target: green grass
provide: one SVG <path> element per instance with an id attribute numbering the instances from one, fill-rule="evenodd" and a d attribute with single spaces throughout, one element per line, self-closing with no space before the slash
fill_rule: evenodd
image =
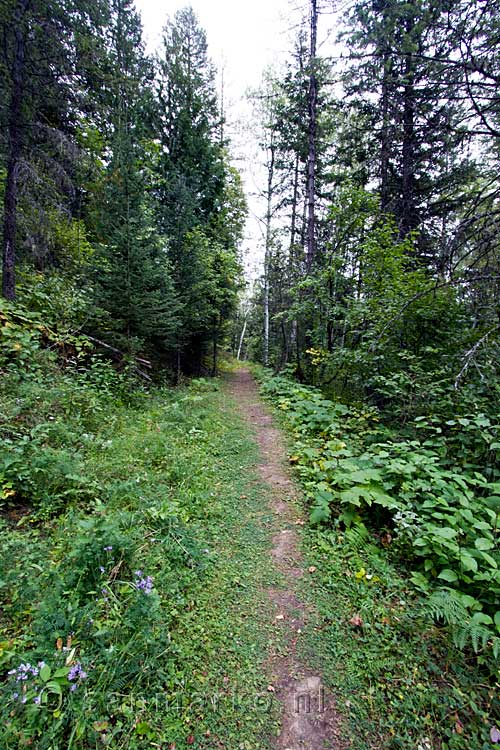
<path id="1" fill-rule="evenodd" d="M 302 594 L 315 606 L 316 620 L 303 643 L 303 658 L 322 669 L 326 683 L 336 696 L 339 711 L 345 715 L 353 750 L 411 748 L 433 749 L 492 748 L 488 735 L 498 716 L 498 703 L 494 683 L 485 684 L 485 677 L 470 659 L 452 645 L 448 633 L 433 622 L 424 599 L 418 596 L 401 571 L 382 554 L 376 545 L 354 531 L 341 534 L 308 529 L 303 541 L 308 563 L 317 569 Z"/>
<path id="2" fill-rule="evenodd" d="M 267 490 L 255 474 L 257 444 L 216 382 L 198 380 L 186 388 L 140 392 L 102 365 L 80 375 L 45 366 L 24 379 L 9 375 L 0 383 L 0 478 L 4 496 L 0 532 L 0 747 L 51 750 L 186 748 L 269 749 L 278 730 L 279 707 L 267 689 L 268 655 L 287 650 L 271 620 L 267 587 L 284 585 L 270 563 L 269 550 L 275 525 L 267 504 Z M 491 750 L 490 731 L 498 719 L 494 680 L 488 682 L 473 653 L 457 651 L 444 628 L 434 622 L 426 600 L 417 593 L 397 556 L 381 549 L 376 539 L 360 527 L 347 532 L 333 524 L 322 529 L 305 527 L 301 533 L 304 564 L 317 569 L 303 581 L 300 595 L 314 613 L 299 643 L 299 657 L 318 670 L 333 693 L 352 749 Z M 43 661 L 38 674 L 18 683 L 8 671 Z M 70 680 L 70 669 L 80 665 L 88 677 Z M 151 577 L 149 594 L 136 587 Z"/>
<path id="3" fill-rule="evenodd" d="M 62 457 L 78 465 L 77 495 L 72 477 L 61 469 L 61 483 L 52 495 L 47 471 L 30 476 L 30 450 L 19 453 L 27 477 L 6 500 L 0 534 L 3 555 L 0 564 L 1 747 L 64 750 L 109 747 L 126 749 L 177 747 L 264 749 L 277 729 L 278 710 L 267 691 L 265 660 L 275 635 L 270 623 L 265 587 L 274 581 L 268 558 L 270 535 L 263 487 L 252 473 L 257 449 L 226 398 L 210 383 L 195 380 L 191 388 L 132 395 L 109 381 L 91 384 L 54 373 L 44 381 L 40 374 L 28 381 L 12 383 L 0 394 L 3 414 L 0 425 L 16 451 L 25 437 L 30 446 L 36 439 L 32 429 L 42 425 L 43 440 L 36 446 L 40 455 L 57 464 Z M 35 665 L 42 660 L 51 668 L 20 683 L 6 673 L 24 663 Z M 79 663 L 88 677 L 70 681 L 69 669 Z M 150 575 L 153 580 L 150 594 L 136 588 L 136 583 Z"/>

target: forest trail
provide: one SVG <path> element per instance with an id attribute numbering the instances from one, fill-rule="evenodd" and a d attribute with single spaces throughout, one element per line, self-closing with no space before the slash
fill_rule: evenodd
<path id="1" fill-rule="evenodd" d="M 334 698 L 323 685 L 321 675 L 309 667 L 298 655 L 297 644 L 307 626 L 309 615 L 308 607 L 298 596 L 298 582 L 305 575 L 299 545 L 300 528 L 304 523 L 298 501 L 300 491 L 290 477 L 286 468 L 286 447 L 282 434 L 273 424 L 273 420 L 261 401 L 256 384 L 248 370 L 241 369 L 233 374 L 227 385 L 228 392 L 233 398 L 242 417 L 250 427 L 260 448 L 260 462 L 257 468 L 263 482 L 268 488 L 269 505 L 274 517 L 274 524 L 270 562 L 280 574 L 282 586 L 268 589 L 267 594 L 269 598 L 275 623 L 282 631 L 284 647 L 268 654 L 270 686 L 282 707 L 281 731 L 275 742 L 275 750 L 332 750 L 345 746 L 340 738 L 340 723 L 335 708 Z"/>

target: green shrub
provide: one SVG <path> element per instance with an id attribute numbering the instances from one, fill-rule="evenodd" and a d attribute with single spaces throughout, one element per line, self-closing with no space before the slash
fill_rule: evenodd
<path id="1" fill-rule="evenodd" d="M 489 480 L 498 476 L 498 425 L 482 414 L 447 421 L 442 427 L 437 418 L 418 418 L 414 424 L 414 439 L 405 438 L 381 426 L 379 413 L 373 408 L 356 408 L 328 401 L 317 389 L 298 385 L 281 376 L 265 381 L 263 392 L 273 398 L 293 428 L 296 439 L 291 459 L 303 480 L 311 505 L 311 523 L 316 524 L 340 524 L 344 527 L 362 523 L 369 525 L 380 539 L 384 539 L 392 554 L 413 568 L 413 582 L 427 592 L 437 588 L 456 594 L 463 611 L 467 613 L 464 623 L 475 648 L 490 646 L 496 657 L 500 652 L 500 555 L 497 538 L 500 521 L 500 482 Z M 482 462 L 487 458 L 495 459 L 487 468 Z M 445 618 L 451 626 L 458 624 L 451 618 Z M 424 440 L 416 438 L 425 431 Z M 458 637 L 463 641 L 463 627 Z"/>

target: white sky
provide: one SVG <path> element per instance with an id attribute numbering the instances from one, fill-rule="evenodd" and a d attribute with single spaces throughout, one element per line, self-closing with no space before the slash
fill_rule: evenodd
<path id="1" fill-rule="evenodd" d="M 221 65 L 221 59 L 225 61 L 227 79 L 243 94 L 247 86 L 259 84 L 262 69 L 276 58 L 280 51 L 286 49 L 287 43 L 285 38 L 281 39 L 282 32 L 286 31 L 289 4 L 287 0 L 191 0 L 158 0 L 136 0 L 136 7 L 141 13 L 146 38 L 150 49 L 154 48 L 160 41 L 162 28 L 168 17 L 173 15 L 180 8 L 191 5 L 207 35 L 210 56 L 219 69 Z"/>
<path id="2" fill-rule="evenodd" d="M 151 52 L 160 44 L 162 28 L 168 18 L 181 8 L 191 4 L 199 20 L 201 27 L 206 31 L 210 57 L 219 71 L 219 88 L 221 80 L 220 72 L 223 68 L 225 110 L 228 123 L 228 134 L 232 143 L 231 151 L 236 165 L 243 177 L 251 215 L 247 223 L 246 236 L 243 246 L 248 276 L 254 277 L 258 274 L 263 255 L 260 239 L 259 223 L 254 215 L 263 213 L 260 202 L 255 194 L 259 187 L 254 176 L 261 174 L 255 160 L 259 160 L 257 140 L 258 136 L 250 125 L 250 109 L 245 97 L 248 88 L 257 88 L 261 81 L 263 70 L 270 65 L 277 65 L 285 59 L 290 46 L 290 29 L 298 21 L 297 14 L 291 10 L 289 0 L 190 0 L 135 0 L 136 7 L 141 13 L 147 49 Z"/>

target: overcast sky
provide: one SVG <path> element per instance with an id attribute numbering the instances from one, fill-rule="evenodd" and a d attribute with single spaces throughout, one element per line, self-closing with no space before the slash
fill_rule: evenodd
<path id="1" fill-rule="evenodd" d="M 245 97 L 248 89 L 258 87 L 261 81 L 263 70 L 270 65 L 278 65 L 285 59 L 290 46 L 291 30 L 298 19 L 297 14 L 291 11 L 289 0 L 190 0 L 135 0 L 136 7 L 141 13 L 145 38 L 149 53 L 157 48 L 161 40 L 161 30 L 168 18 L 181 8 L 191 4 L 199 20 L 201 27 L 206 31 L 210 57 L 219 71 L 218 88 L 221 84 L 220 71 L 223 69 L 225 109 L 235 162 L 243 177 L 251 214 L 248 221 L 244 249 L 248 275 L 255 277 L 263 256 L 258 219 L 254 216 L 263 212 L 260 203 L 255 194 L 259 189 L 259 181 L 265 178 L 258 167 L 257 141 L 258 135 L 249 124 L 250 109 Z"/>
<path id="2" fill-rule="evenodd" d="M 167 18 L 186 5 L 191 5 L 207 34 L 210 56 L 219 68 L 221 60 L 225 61 L 228 79 L 243 92 L 247 86 L 259 84 L 262 69 L 276 57 L 278 53 L 286 48 L 286 39 L 282 36 L 287 27 L 289 5 L 288 0 L 195 0 L 184 2 L 180 0 L 136 0 L 136 6 L 141 14 L 149 49 L 153 48 L 160 40 L 162 28 Z"/>

